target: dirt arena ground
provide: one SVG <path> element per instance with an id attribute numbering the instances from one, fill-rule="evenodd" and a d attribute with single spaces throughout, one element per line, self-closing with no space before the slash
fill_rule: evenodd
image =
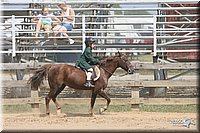
<path id="1" fill-rule="evenodd" d="M 68 114 L 65 116 L 60 117 L 56 115 L 47 116 L 28 114 L 22 113 L 24 114 L 3 114 L 3 118 L 4 122 L 3 126 L 3 130 L 32 130 L 30 131 L 38 130 L 43 131 L 41 130 L 46 130 L 50 131 L 55 130 L 61 131 L 72 130 L 79 130 L 83 131 L 96 130 L 107 130 L 116 131 L 121 130 L 144 131 L 171 131 L 178 130 L 183 131 L 181 130 L 188 131 L 198 131 L 198 115 L 195 113 L 165 113 L 151 112 L 131 111 L 128 112 L 105 112 L 101 115 L 97 114 L 96 113 L 94 117 L 90 117 L 87 113 L 76 113 Z M 191 119 L 195 125 L 191 124 L 189 128 L 184 126 L 181 124 L 177 124 L 177 121 L 181 121 L 187 118 Z"/>
<path id="2" fill-rule="evenodd" d="M 178 131 L 189 131 L 187 132 L 196 131 L 199 129 L 198 120 L 198 115 L 195 113 L 168 113 L 154 112 L 132 111 L 126 112 L 106 112 L 102 115 L 96 114 L 95 117 L 92 117 L 87 114 L 87 112 L 80 113 L 67 113 L 65 117 L 61 117 L 56 115 L 47 116 L 35 114 L 36 115 L 25 113 L 18 114 L 20 113 L 13 114 L 9 113 L 3 114 L 3 130 L 23 131 L 31 130 L 32 131 L 68 131 L 66 130 L 75 131 L 91 131 L 95 130 L 96 131 L 101 130 L 115 131 L 119 131 L 123 130 L 136 132 L 141 131 L 173 131 L 171 132 Z M 180 124 L 176 124 L 187 118 L 191 119 L 194 124 L 188 128 Z"/>

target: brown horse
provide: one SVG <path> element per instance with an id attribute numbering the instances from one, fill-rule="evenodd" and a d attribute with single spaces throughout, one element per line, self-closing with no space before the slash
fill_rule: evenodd
<path id="1" fill-rule="evenodd" d="M 90 114 L 93 115 L 93 109 L 94 105 L 97 95 L 101 96 L 107 100 L 107 105 L 102 108 L 100 108 L 100 113 L 101 113 L 108 109 L 109 103 L 111 102 L 110 98 L 104 91 L 108 84 L 108 80 L 119 66 L 130 74 L 134 73 L 134 69 L 130 62 L 128 61 L 127 57 L 119 55 L 119 56 L 108 57 L 101 61 L 101 64 L 98 66 L 100 70 L 100 74 L 101 74 L 99 78 L 95 83 L 95 87 L 93 88 L 87 88 L 83 86 L 86 80 L 86 76 L 85 72 L 71 65 L 65 64 L 48 64 L 41 67 L 37 70 L 36 71 L 34 75 L 30 78 L 28 83 L 30 83 L 32 88 L 33 89 L 37 89 L 40 85 L 44 79 L 44 77 L 48 76 L 48 82 L 50 87 L 50 91 L 46 97 L 45 99 L 46 105 L 46 114 L 50 115 L 49 104 L 50 100 L 52 99 L 55 104 L 57 109 L 57 113 L 61 113 L 61 108 L 56 100 L 57 95 L 66 87 L 64 86 L 68 86 L 75 89 L 84 90 L 91 90 L 92 92 L 91 99 Z"/>

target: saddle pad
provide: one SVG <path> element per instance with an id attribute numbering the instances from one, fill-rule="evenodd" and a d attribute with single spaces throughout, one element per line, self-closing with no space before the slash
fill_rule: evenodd
<path id="1" fill-rule="evenodd" d="M 93 81 L 95 81 L 99 79 L 100 75 L 100 69 L 96 66 L 94 66 L 93 69 L 94 70 L 92 76 Z"/>

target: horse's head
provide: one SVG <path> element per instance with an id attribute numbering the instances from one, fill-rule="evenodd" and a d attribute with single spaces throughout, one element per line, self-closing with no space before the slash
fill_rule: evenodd
<path id="1" fill-rule="evenodd" d="M 127 74 L 133 74 L 135 70 L 134 71 L 134 66 L 129 62 L 127 57 L 125 56 L 121 56 L 121 55 L 118 57 L 119 59 L 118 63 L 119 67 L 120 67 L 126 71 L 129 73 Z"/>
<path id="2" fill-rule="evenodd" d="M 134 71 L 134 66 L 129 62 L 127 57 L 120 54 L 119 55 L 119 56 L 108 57 L 105 59 L 101 61 L 101 65 L 100 65 L 103 69 L 104 67 L 104 71 L 106 69 L 106 70 L 107 72 L 110 71 L 109 73 L 113 73 L 111 68 L 110 70 L 109 68 L 109 70 L 107 69 L 106 68 L 109 67 L 113 68 L 114 72 L 116 69 L 116 68 L 120 67 L 124 70 L 128 72 L 128 74 L 133 74 L 135 70 Z"/>

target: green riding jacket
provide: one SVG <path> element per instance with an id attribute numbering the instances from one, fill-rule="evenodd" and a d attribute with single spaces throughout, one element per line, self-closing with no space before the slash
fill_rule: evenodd
<path id="1" fill-rule="evenodd" d="M 83 53 L 80 57 L 78 61 L 76 62 L 76 66 L 79 66 L 80 68 L 88 70 L 88 69 L 92 68 L 92 65 L 95 65 L 100 63 L 100 61 L 99 60 L 94 58 L 92 54 L 92 49 L 90 47 L 86 47 Z"/>

